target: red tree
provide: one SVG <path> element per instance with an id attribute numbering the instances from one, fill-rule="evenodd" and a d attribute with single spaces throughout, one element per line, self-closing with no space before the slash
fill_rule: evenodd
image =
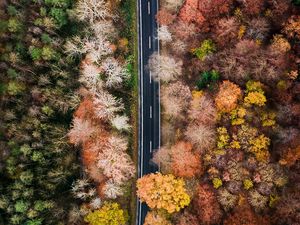
<path id="1" fill-rule="evenodd" d="M 200 184 L 198 187 L 197 192 L 195 198 L 193 202 L 194 209 L 196 212 L 199 221 L 202 221 L 199 223 L 207 225 L 216 224 L 218 224 L 221 220 L 222 216 L 222 212 L 219 204 L 217 200 L 217 198 L 212 189 L 209 185 L 205 184 Z"/>
<path id="2" fill-rule="evenodd" d="M 166 10 L 164 9 L 160 9 L 162 10 L 159 10 L 156 16 L 156 17 L 158 24 L 163 25 L 167 25 L 171 24 L 174 20 L 176 16 L 170 13 Z"/>

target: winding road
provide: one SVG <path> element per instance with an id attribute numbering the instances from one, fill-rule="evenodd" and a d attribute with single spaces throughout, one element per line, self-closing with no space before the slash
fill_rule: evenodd
<path id="1" fill-rule="evenodd" d="M 159 6 L 158 0 L 138 0 L 137 6 L 138 8 L 138 39 L 139 47 L 138 51 L 139 71 L 139 124 L 138 165 L 138 177 L 157 171 L 157 167 L 152 163 L 150 161 L 154 150 L 158 149 L 160 145 L 160 86 L 159 82 L 152 80 L 151 73 L 147 67 L 147 65 L 149 58 L 153 52 L 159 52 L 159 41 L 157 37 L 157 25 L 155 17 Z M 141 204 L 137 199 L 137 210 L 136 225 L 143 225 L 148 208 L 145 203 Z"/>

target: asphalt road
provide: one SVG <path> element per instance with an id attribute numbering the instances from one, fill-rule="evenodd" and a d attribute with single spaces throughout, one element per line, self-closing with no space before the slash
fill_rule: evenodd
<path id="1" fill-rule="evenodd" d="M 139 153 L 138 158 L 138 177 L 157 171 L 158 168 L 150 162 L 154 151 L 159 148 L 160 144 L 160 84 L 151 78 L 151 72 L 147 67 L 149 58 L 152 53 L 159 51 L 159 42 L 157 36 L 157 25 L 155 17 L 158 9 L 158 0 L 138 0 L 138 29 L 139 37 L 138 35 L 139 49 L 139 142 L 138 149 Z M 137 216 L 136 225 L 142 225 L 148 210 L 148 208 L 145 203 L 141 204 L 138 200 L 137 207 Z"/>

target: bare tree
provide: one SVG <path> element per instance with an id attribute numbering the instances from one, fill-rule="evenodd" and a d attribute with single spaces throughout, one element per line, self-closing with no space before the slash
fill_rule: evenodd
<path id="1" fill-rule="evenodd" d="M 106 76 L 106 86 L 110 88 L 119 86 L 123 81 L 125 79 L 129 76 L 125 67 L 120 65 L 118 61 L 114 58 L 110 57 L 108 58 L 107 58 L 102 62 L 101 67 L 104 71 Z"/>
<path id="2" fill-rule="evenodd" d="M 124 106 L 121 102 L 121 101 L 106 91 L 103 90 L 101 93 L 95 93 L 94 98 L 93 96 L 93 101 L 95 109 L 95 113 L 98 118 L 103 119 L 112 119 L 116 113 L 120 112 L 124 110 Z"/>
<path id="3" fill-rule="evenodd" d="M 110 179 L 111 180 L 108 180 L 105 184 L 103 188 L 103 190 L 105 197 L 111 199 L 115 199 L 119 196 L 121 196 L 125 193 L 124 192 L 120 186 L 121 185 L 117 184 Z"/>
<path id="4" fill-rule="evenodd" d="M 81 68 L 80 73 L 79 81 L 85 85 L 86 87 L 90 89 L 94 92 L 102 88 L 103 86 L 103 82 L 100 78 L 101 69 L 96 65 L 95 64 L 91 64 L 83 63 Z"/>
<path id="5" fill-rule="evenodd" d="M 169 30 L 168 26 L 164 25 L 162 26 L 160 26 L 157 31 L 157 33 L 159 40 L 163 43 L 161 44 L 165 44 L 171 41 L 172 41 L 172 35 L 169 31 Z"/>
<path id="6" fill-rule="evenodd" d="M 163 7 L 172 12 L 177 12 L 179 10 L 183 3 L 183 0 L 165 0 L 163 6 Z"/>
<path id="7" fill-rule="evenodd" d="M 75 11 L 76 15 L 79 20 L 83 21 L 87 20 L 92 24 L 97 20 L 104 20 L 113 18 L 115 16 L 110 12 L 109 7 L 109 3 L 104 0 L 79 0 L 76 6 Z"/>
<path id="8" fill-rule="evenodd" d="M 187 129 L 185 133 L 186 138 L 196 147 L 198 148 L 196 149 L 202 152 L 208 150 L 213 147 L 214 147 L 215 143 L 215 133 L 214 129 L 208 126 L 202 125 L 190 124 Z"/>
<path id="9" fill-rule="evenodd" d="M 169 56 L 165 55 L 159 55 L 158 53 L 154 53 L 150 56 L 149 63 L 149 68 L 152 73 L 152 74 L 156 80 L 160 80 L 164 82 L 168 82 L 174 80 L 182 74 L 182 61 L 180 60 L 177 61 L 173 58 Z"/>
<path id="10" fill-rule="evenodd" d="M 68 134 L 70 142 L 73 144 L 78 145 L 84 142 L 91 137 L 91 136 L 96 130 L 96 128 L 92 125 L 90 121 L 74 117 L 73 124 L 71 129 Z"/>
<path id="11" fill-rule="evenodd" d="M 124 130 L 127 131 L 132 127 L 129 124 L 129 118 L 125 115 L 118 115 L 116 116 L 111 120 L 112 126 L 116 128 L 116 129 L 120 131 Z"/>
<path id="12" fill-rule="evenodd" d="M 91 27 L 94 32 L 95 36 L 103 36 L 107 37 L 111 39 L 112 38 L 116 38 L 117 36 L 117 31 L 112 22 L 112 20 L 108 20 L 106 21 L 100 20 L 102 21 L 98 21 L 94 23 L 93 23 Z"/>
<path id="13" fill-rule="evenodd" d="M 164 111 L 164 113 L 172 117 L 177 118 L 181 116 L 182 118 L 182 114 L 184 110 L 186 110 L 192 97 L 191 92 L 188 86 L 183 84 L 182 82 L 178 81 L 178 82 L 170 84 L 163 88 L 161 92 L 161 99 Z"/>
<path id="14" fill-rule="evenodd" d="M 66 41 L 65 46 L 64 44 L 65 53 L 72 57 L 80 55 L 86 53 L 86 49 L 84 47 L 85 41 L 78 36 L 74 36 Z"/>
<path id="15" fill-rule="evenodd" d="M 135 167 L 130 157 L 127 153 L 123 152 L 115 151 L 115 149 L 113 148 L 104 148 L 102 152 L 99 155 L 98 167 L 102 170 L 103 170 L 103 174 L 117 184 L 121 185 L 126 183 L 130 179 L 134 177 L 135 173 Z"/>
<path id="16" fill-rule="evenodd" d="M 104 57 L 109 55 L 113 53 L 111 46 L 111 44 L 107 39 L 106 37 L 102 35 L 98 35 L 97 37 L 90 39 L 86 39 L 86 40 L 83 47 L 84 51 L 88 53 L 88 56 L 92 62 L 98 62 Z"/>

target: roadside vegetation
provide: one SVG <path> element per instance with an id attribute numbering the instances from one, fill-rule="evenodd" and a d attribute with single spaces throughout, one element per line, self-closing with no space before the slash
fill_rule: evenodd
<path id="1" fill-rule="evenodd" d="M 162 126 L 162 147 L 155 152 L 152 161 L 161 167 L 159 173 L 146 175 L 137 181 L 137 194 L 142 202 L 146 202 L 150 208 L 144 224 L 149 225 L 206 225 L 210 224 L 261 225 L 266 224 L 287 225 L 300 224 L 299 204 L 300 128 L 300 84 L 298 76 L 299 68 L 300 15 L 297 1 L 247 0 L 163 0 L 157 16 L 159 26 L 158 34 L 162 49 L 160 54 L 154 53 L 149 59 L 149 67 L 154 77 L 161 82 Z"/>
<path id="2" fill-rule="evenodd" d="M 135 150 L 136 102 L 137 81 L 135 47 L 135 6 L 132 0 L 119 1 L 89 0 L 47 0 L 15 1 L 4 1 L 0 13 L 1 18 L 0 29 L 1 35 L 0 120 L 0 224 L 20 224 L 24 225 L 59 224 L 121 225 L 130 223 L 135 213 L 134 207 L 135 201 L 133 197 L 136 166 L 132 159 Z"/>

